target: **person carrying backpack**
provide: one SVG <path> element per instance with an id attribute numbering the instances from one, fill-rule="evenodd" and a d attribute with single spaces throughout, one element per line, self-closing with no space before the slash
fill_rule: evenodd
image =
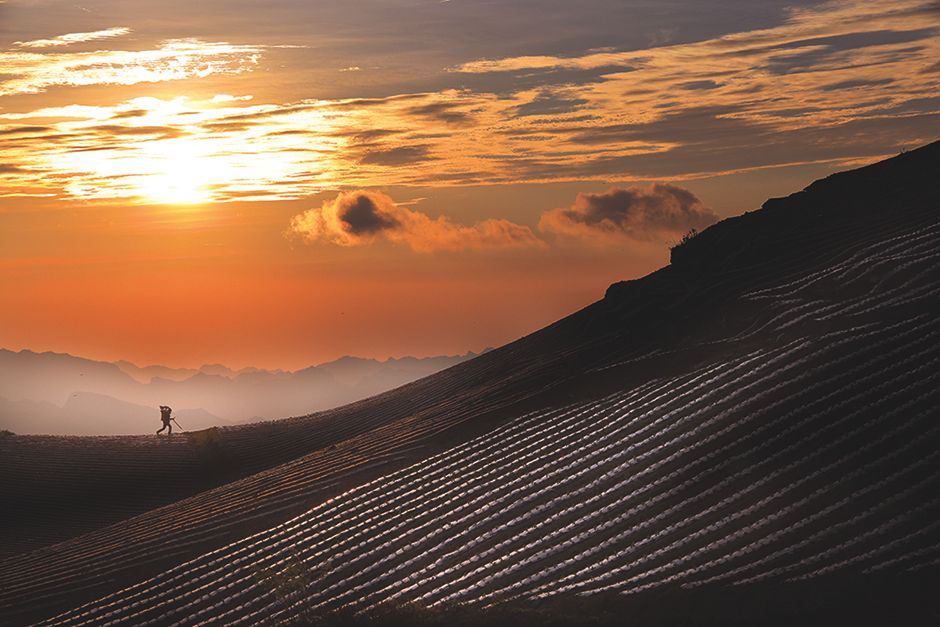
<path id="1" fill-rule="evenodd" d="M 168 429 L 168 435 L 172 435 L 172 427 L 171 423 L 172 419 L 172 410 L 169 406 L 165 406 L 161 405 L 160 408 L 161 414 L 161 418 L 163 425 L 157 432 L 157 436 L 166 429 Z"/>

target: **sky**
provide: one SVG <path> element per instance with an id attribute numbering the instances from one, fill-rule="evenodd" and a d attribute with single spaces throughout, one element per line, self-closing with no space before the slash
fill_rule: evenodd
<path id="1" fill-rule="evenodd" d="M 0 346 L 189 367 L 204 363 L 295 369 L 349 354 L 378 358 L 461 353 L 506 344 L 600 298 L 611 282 L 640 277 L 668 263 L 669 246 L 688 232 L 758 207 L 769 197 L 785 195 L 835 171 L 869 163 L 940 138 L 940 5 L 934 0 L 763 1 L 743 0 L 322 0 L 0 1 Z"/>

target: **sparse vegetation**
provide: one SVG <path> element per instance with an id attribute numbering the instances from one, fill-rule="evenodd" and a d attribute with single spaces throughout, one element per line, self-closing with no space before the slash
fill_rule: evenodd
<path id="1" fill-rule="evenodd" d="M 674 264 L 681 263 L 683 258 L 687 257 L 688 249 L 688 244 L 698 237 L 701 233 L 697 229 L 692 228 L 679 239 L 674 245 L 670 247 L 670 262 Z"/>
<path id="2" fill-rule="evenodd" d="M 14 436 L 15 434 L 14 432 L 4 429 L 0 431 L 0 437 L 5 437 Z"/>
<path id="3" fill-rule="evenodd" d="M 697 237 L 700 233 L 696 228 L 692 228 L 677 241 L 675 245 L 671 247 L 673 251 L 687 244 L 692 240 Z"/>

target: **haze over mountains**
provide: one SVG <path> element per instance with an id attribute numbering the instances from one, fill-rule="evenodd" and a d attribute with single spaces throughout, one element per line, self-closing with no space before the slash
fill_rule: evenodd
<path id="1" fill-rule="evenodd" d="M 11 351 L 0 348 L 0 428 L 20 434 L 97 435 L 153 433 L 159 426 L 158 405 L 169 404 L 182 427 L 189 431 L 224 425 L 286 417 L 331 408 L 384 392 L 474 357 L 474 353 L 456 356 L 390 358 L 384 361 L 349 356 L 293 372 L 246 368 L 234 371 L 221 364 L 207 364 L 197 369 L 173 368 L 157 365 L 140 367 L 126 361 L 107 363 L 53 352 Z"/>

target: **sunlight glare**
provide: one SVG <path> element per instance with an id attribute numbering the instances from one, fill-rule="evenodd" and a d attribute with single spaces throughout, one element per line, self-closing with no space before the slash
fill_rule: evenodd
<path id="1" fill-rule="evenodd" d="M 154 142 L 148 151 L 149 155 L 140 159 L 139 166 L 143 170 L 153 173 L 142 177 L 136 182 L 142 196 L 156 203 L 165 204 L 193 204 L 211 201 L 210 182 L 224 177 L 224 173 L 219 171 L 218 161 L 200 157 L 197 151 L 198 147 L 194 141 L 174 140 L 167 140 L 160 142 Z"/>

